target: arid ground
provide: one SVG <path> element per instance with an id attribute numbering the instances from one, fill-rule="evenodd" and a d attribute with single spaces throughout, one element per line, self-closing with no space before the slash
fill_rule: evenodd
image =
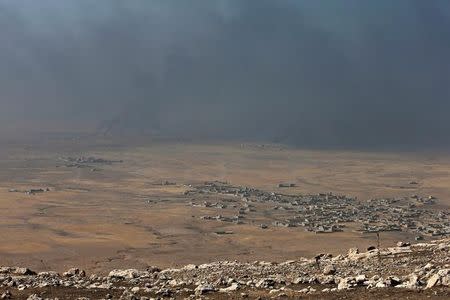
<path id="1" fill-rule="evenodd" d="M 450 156 L 442 153 L 421 153 L 320 150 L 305 150 L 276 145 L 209 142 L 141 141 L 85 137 L 81 138 L 46 137 L 19 141 L 4 140 L 0 148 L 0 265 L 24 265 L 35 269 L 63 271 L 73 266 L 100 273 L 119 267 L 145 268 L 148 264 L 165 267 L 207 262 L 225 259 L 245 261 L 262 260 L 280 261 L 303 256 L 312 256 L 319 252 L 340 253 L 354 246 L 364 248 L 377 242 L 375 235 L 350 231 L 319 235 L 296 228 L 271 227 L 265 230 L 247 224 L 239 225 L 201 220 L 199 216 L 209 213 L 210 208 L 187 205 L 192 199 L 184 194 L 190 184 L 213 180 L 227 181 L 235 185 L 249 186 L 270 191 L 279 191 L 278 182 L 295 182 L 296 187 L 282 190 L 283 192 L 304 194 L 330 192 L 366 199 L 374 197 L 399 197 L 414 194 L 436 196 L 438 207 L 446 209 L 450 203 Z M 98 165 L 93 168 L 66 167 L 62 157 L 91 156 L 124 162 Z M 411 240 L 413 235 L 398 233 L 382 233 L 382 245 L 388 246 L 400 240 Z M 21 192 L 34 188 L 49 188 L 49 191 L 32 195 Z M 216 235 L 216 231 L 233 231 L 232 235 Z M 270 219 L 270 215 L 261 214 L 261 219 Z M 176 185 L 161 185 L 165 180 Z"/>

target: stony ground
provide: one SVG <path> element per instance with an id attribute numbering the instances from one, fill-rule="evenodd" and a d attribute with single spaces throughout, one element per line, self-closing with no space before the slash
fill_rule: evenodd
<path id="1" fill-rule="evenodd" d="M 372 249 L 362 252 L 355 248 L 349 249 L 348 253 L 336 256 L 322 253 L 312 258 L 302 258 L 281 263 L 275 263 L 260 261 L 245 263 L 234 261 L 224 261 L 198 265 L 188 265 L 178 269 L 160 269 L 156 267 L 150 267 L 146 270 L 127 269 L 123 270 L 113 270 L 106 276 L 87 274 L 79 268 L 73 268 L 62 274 L 51 271 L 36 273 L 26 267 L 0 267 L 1 299 L 140 299 L 164 298 L 183 299 L 227 299 L 258 298 L 262 299 L 277 298 L 332 299 L 450 299 L 450 239 L 443 239 L 426 243 L 410 244 L 399 242 L 396 247 L 381 249 Z"/>

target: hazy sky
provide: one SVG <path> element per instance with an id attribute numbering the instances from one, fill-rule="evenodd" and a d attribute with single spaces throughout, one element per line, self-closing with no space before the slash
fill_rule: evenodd
<path id="1" fill-rule="evenodd" d="M 0 126 L 29 123 L 36 128 L 45 123 L 64 124 L 92 124 L 92 131 L 104 120 L 119 120 L 112 130 L 123 132 L 152 132 L 177 136 L 264 139 L 310 146 L 346 146 L 350 147 L 395 146 L 427 147 L 448 146 L 450 142 L 450 1 L 397 0 L 283 1 L 192 0 L 188 1 L 152 0 L 133 1 L 109 0 L 0 0 Z"/>

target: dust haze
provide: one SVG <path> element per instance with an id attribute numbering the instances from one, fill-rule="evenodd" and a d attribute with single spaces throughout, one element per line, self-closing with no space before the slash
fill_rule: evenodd
<path id="1" fill-rule="evenodd" d="M 1 0 L 0 8 L 0 126 L 11 129 L 87 128 L 93 131 L 100 129 L 122 134 L 130 133 L 157 134 L 176 137 L 233 139 L 258 139 L 304 146 L 383 147 L 403 147 L 420 148 L 448 146 L 450 79 L 450 4 L 446 1 L 219 1 L 58 1 L 54 0 L 30 1 Z"/>

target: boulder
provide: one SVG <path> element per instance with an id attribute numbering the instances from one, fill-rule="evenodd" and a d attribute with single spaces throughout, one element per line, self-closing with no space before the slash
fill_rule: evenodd
<path id="1" fill-rule="evenodd" d="M 131 292 L 126 289 L 125 289 L 123 293 L 122 294 L 119 299 L 124 300 L 138 300 L 138 297 L 137 297 Z"/>
<path id="2" fill-rule="evenodd" d="M 84 270 L 77 268 L 72 268 L 62 274 L 64 275 L 62 276 L 68 277 L 72 277 L 76 276 L 80 277 L 84 277 L 86 276 L 86 272 Z"/>
<path id="3" fill-rule="evenodd" d="M 444 251 L 449 249 L 450 247 L 450 245 L 444 243 L 440 243 L 438 246 L 438 250 Z"/>
<path id="4" fill-rule="evenodd" d="M 437 274 L 441 277 L 443 277 L 450 274 L 450 269 L 442 269 L 440 270 L 439 270 Z"/>
<path id="5" fill-rule="evenodd" d="M 321 284 L 333 284 L 335 283 L 335 279 L 334 276 L 330 275 L 325 275 L 327 276 L 318 276 L 317 278 L 317 282 Z"/>
<path id="6" fill-rule="evenodd" d="M 46 271 L 42 272 L 40 272 L 36 275 L 39 277 L 44 278 L 54 278 L 59 276 L 59 274 L 57 272 L 53 271 Z"/>
<path id="7" fill-rule="evenodd" d="M 401 284 L 401 279 L 396 276 L 389 276 L 386 280 L 385 282 L 386 286 L 390 287 L 392 286 L 394 287 L 400 284 Z"/>
<path id="8" fill-rule="evenodd" d="M 411 245 L 409 242 L 406 242 L 400 241 L 398 242 L 397 243 L 397 247 L 407 247 Z"/>
<path id="9" fill-rule="evenodd" d="M 195 292 L 196 295 L 203 295 L 212 292 L 216 291 L 216 290 L 212 285 L 208 284 L 201 284 L 196 287 Z"/>
<path id="10" fill-rule="evenodd" d="M 115 269 L 110 272 L 108 276 L 109 278 L 126 279 L 131 279 L 139 277 L 139 271 L 135 269 L 131 269 L 123 270 Z"/>
<path id="11" fill-rule="evenodd" d="M 223 288 L 219 289 L 219 292 L 223 292 L 228 293 L 226 292 L 231 292 L 235 291 L 239 289 L 239 284 L 237 283 L 232 283 L 229 287 L 225 288 Z"/>
<path id="12" fill-rule="evenodd" d="M 350 283 L 351 279 L 349 278 L 341 278 L 341 280 L 339 282 L 337 289 L 340 290 L 349 289 L 351 288 L 351 284 Z"/>
<path id="13" fill-rule="evenodd" d="M 11 272 L 12 268 L 8 267 L 0 267 L 0 274 L 9 274 Z"/>
<path id="14" fill-rule="evenodd" d="M 12 296 L 9 290 L 5 291 L 0 297 L 0 299 L 11 299 Z"/>
<path id="15" fill-rule="evenodd" d="M 359 254 L 359 249 L 357 248 L 350 248 L 348 251 L 348 255 L 349 257 L 354 256 L 358 254 Z"/>
<path id="16" fill-rule="evenodd" d="M 36 275 L 36 272 L 33 271 L 27 268 L 20 267 L 16 267 L 12 272 L 13 274 L 18 275 Z"/>
<path id="17" fill-rule="evenodd" d="M 431 288 L 439 284 L 440 278 L 439 274 L 435 274 L 433 275 L 429 278 L 427 282 L 426 289 Z"/>
<path id="18" fill-rule="evenodd" d="M 442 286 L 450 287 L 450 275 L 447 275 L 441 278 L 441 282 Z"/>
<path id="19" fill-rule="evenodd" d="M 326 275 L 332 275 L 336 273 L 336 267 L 335 269 L 334 265 L 327 265 L 323 270 L 323 274 Z"/>
<path id="20" fill-rule="evenodd" d="M 420 283 L 419 280 L 418 276 L 415 274 L 413 273 L 408 276 L 408 280 L 403 283 L 402 286 L 408 289 L 414 289 L 418 288 Z"/>
<path id="21" fill-rule="evenodd" d="M 366 280 L 366 276 L 363 274 L 359 274 L 361 275 L 357 275 L 355 278 L 355 280 L 357 284 L 361 284 L 365 282 Z"/>
<path id="22" fill-rule="evenodd" d="M 181 269 L 184 270 L 188 270 L 186 271 L 197 269 L 198 267 L 197 265 L 193 264 L 189 264 L 185 266 Z"/>
<path id="23" fill-rule="evenodd" d="M 434 267 L 431 263 L 427 263 L 422 269 L 423 270 L 428 271 L 434 268 Z"/>
<path id="24" fill-rule="evenodd" d="M 261 279 L 261 280 L 257 282 L 255 286 L 258 288 L 266 288 L 273 287 L 275 285 L 275 281 L 271 279 L 267 278 L 263 279 Z"/>

